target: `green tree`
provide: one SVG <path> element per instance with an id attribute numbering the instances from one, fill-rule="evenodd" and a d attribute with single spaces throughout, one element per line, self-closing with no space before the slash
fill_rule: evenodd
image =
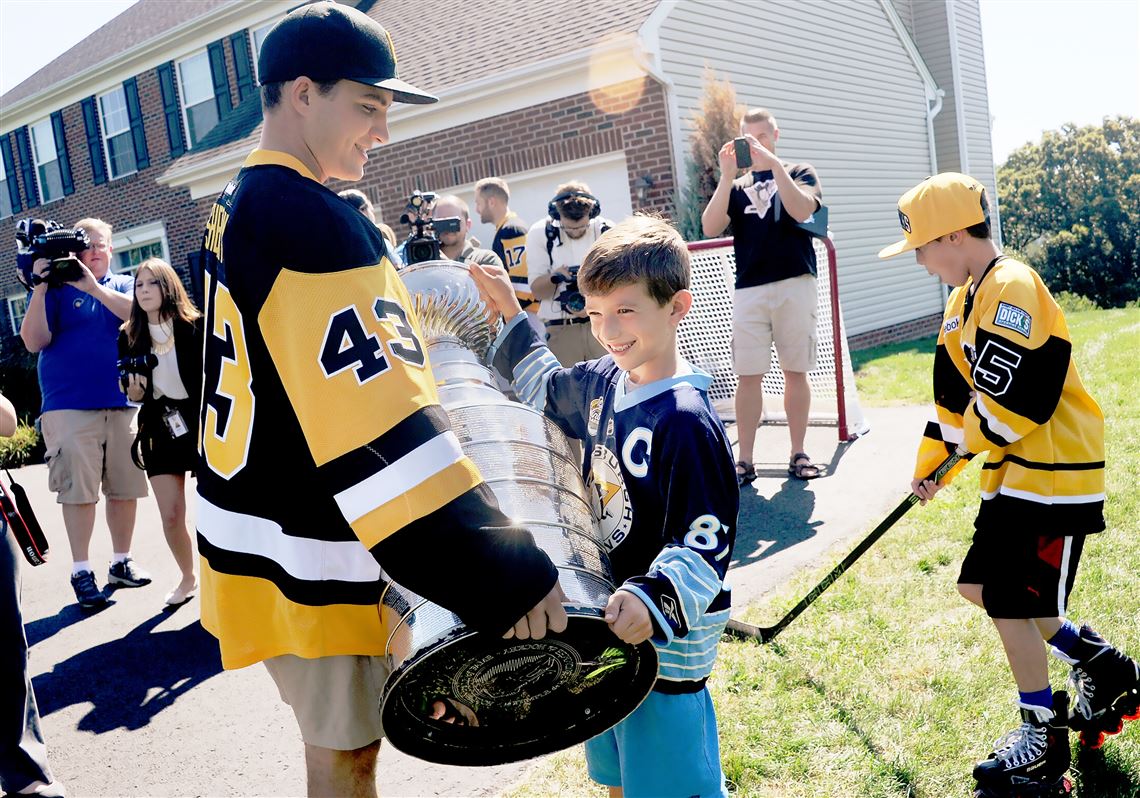
<path id="1" fill-rule="evenodd" d="M 997 172 L 1004 244 L 1024 254 L 1053 291 L 1068 291 L 1091 298 L 1103 307 L 1117 307 L 1140 297 L 1140 120 L 1119 116 L 1085 128 L 1067 124 L 1057 131 L 1046 131 L 1040 142 L 1023 146 L 1011 154 Z"/>
<path id="2" fill-rule="evenodd" d="M 704 239 L 700 217 L 719 180 L 718 150 L 725 142 L 739 135 L 739 123 L 744 111 L 737 103 L 735 90 L 729 80 L 719 81 L 714 71 L 706 66 L 704 78 L 704 96 L 700 110 L 693 113 L 689 138 L 689 152 L 685 158 L 686 184 L 675 203 L 678 229 L 689 242 Z"/>

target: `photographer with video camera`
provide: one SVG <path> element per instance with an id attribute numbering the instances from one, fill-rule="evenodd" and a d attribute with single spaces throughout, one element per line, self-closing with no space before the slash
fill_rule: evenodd
<path id="1" fill-rule="evenodd" d="M 462 263 L 474 263 L 503 266 L 502 261 L 496 253 L 490 250 L 477 247 L 467 236 L 472 225 L 467 204 L 456 195 L 446 195 L 437 199 L 433 211 L 433 219 L 436 225 L 445 220 L 456 218 L 459 223 L 459 229 L 452 232 L 438 232 L 442 257 Z"/>
<path id="2" fill-rule="evenodd" d="M 149 478 L 159 507 L 164 535 L 181 573 L 181 580 L 164 598 L 165 605 L 178 606 L 189 600 L 197 590 L 193 542 L 187 527 L 185 489 L 187 472 L 194 473 L 197 467 L 197 434 L 201 392 L 203 333 L 198 309 L 194 306 L 175 270 L 160 258 L 149 258 L 139 266 L 135 278 L 130 318 L 122 327 L 118 339 L 120 385 L 130 400 L 141 404 L 138 416 L 138 433 L 130 453 L 135 463 Z"/>
<path id="3" fill-rule="evenodd" d="M 577 270 L 589 249 L 600 236 L 612 227 L 612 223 L 601 216 L 601 204 L 584 182 L 569 182 L 559 186 L 548 207 L 548 216 L 532 225 L 528 233 L 526 246 L 529 287 L 535 298 L 541 301 L 538 314 L 545 324 L 548 346 L 563 366 L 570 367 L 576 363 L 601 357 L 606 353 L 591 333 L 588 319 L 584 311 L 584 299 L 577 286 Z"/>
<path id="4" fill-rule="evenodd" d="M 146 479 L 130 460 L 130 448 L 135 432 L 135 411 L 119 389 L 116 362 L 118 327 L 130 316 L 132 277 L 110 273 L 112 228 L 107 223 L 89 217 L 76 223 L 73 230 L 60 230 L 56 224 L 30 220 L 20 221 L 18 262 L 22 279 L 31 288 L 20 333 L 28 352 L 37 353 L 39 382 L 43 398 L 41 421 L 49 472 L 49 485 L 61 507 L 73 558 L 71 583 L 80 607 L 93 608 L 107 604 L 88 559 L 100 484 L 106 497 L 106 520 L 112 539 L 113 557 L 107 581 L 130 588 L 149 584 L 152 579 L 129 558 L 138 498 L 147 496 Z"/>

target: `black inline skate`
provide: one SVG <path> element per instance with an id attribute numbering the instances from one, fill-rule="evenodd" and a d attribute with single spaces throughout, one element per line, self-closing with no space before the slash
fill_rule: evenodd
<path id="1" fill-rule="evenodd" d="M 1112 646 L 1086 624 L 1080 628 L 1080 640 L 1096 652 L 1075 662 L 1069 657 L 1061 657 L 1072 665 L 1069 682 L 1075 701 L 1068 717 L 1069 726 L 1080 733 L 1081 744 L 1093 748 L 1099 748 L 1106 737 L 1120 732 L 1124 721 L 1140 718 L 1140 665 Z"/>
<path id="2" fill-rule="evenodd" d="M 996 740 L 994 752 L 974 768 L 973 774 L 977 783 L 973 798 L 1062 798 L 1071 794 L 1071 783 L 1065 775 L 1070 765 L 1071 757 L 1068 736 L 1068 695 L 1064 692 L 1056 692 L 1053 698 L 1053 710 L 1019 704 L 1023 724 Z"/>

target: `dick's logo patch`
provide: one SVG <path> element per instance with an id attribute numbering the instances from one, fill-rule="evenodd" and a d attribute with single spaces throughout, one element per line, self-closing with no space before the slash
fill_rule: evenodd
<path id="1" fill-rule="evenodd" d="M 908 234 L 912 232 L 912 227 L 908 216 L 899 208 L 898 213 L 901 227 Z"/>
<path id="2" fill-rule="evenodd" d="M 1030 338 L 1031 324 L 1031 315 L 1026 311 L 1016 306 L 1003 302 L 999 302 L 994 321 L 995 325 L 1020 333 L 1026 338 Z"/>

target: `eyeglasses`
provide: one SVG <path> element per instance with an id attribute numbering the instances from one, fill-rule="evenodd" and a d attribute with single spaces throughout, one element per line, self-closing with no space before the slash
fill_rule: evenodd
<path id="1" fill-rule="evenodd" d="M 570 225 L 564 222 L 561 224 L 562 229 L 568 232 L 577 232 L 586 230 L 590 224 L 588 220 L 580 224 Z"/>

